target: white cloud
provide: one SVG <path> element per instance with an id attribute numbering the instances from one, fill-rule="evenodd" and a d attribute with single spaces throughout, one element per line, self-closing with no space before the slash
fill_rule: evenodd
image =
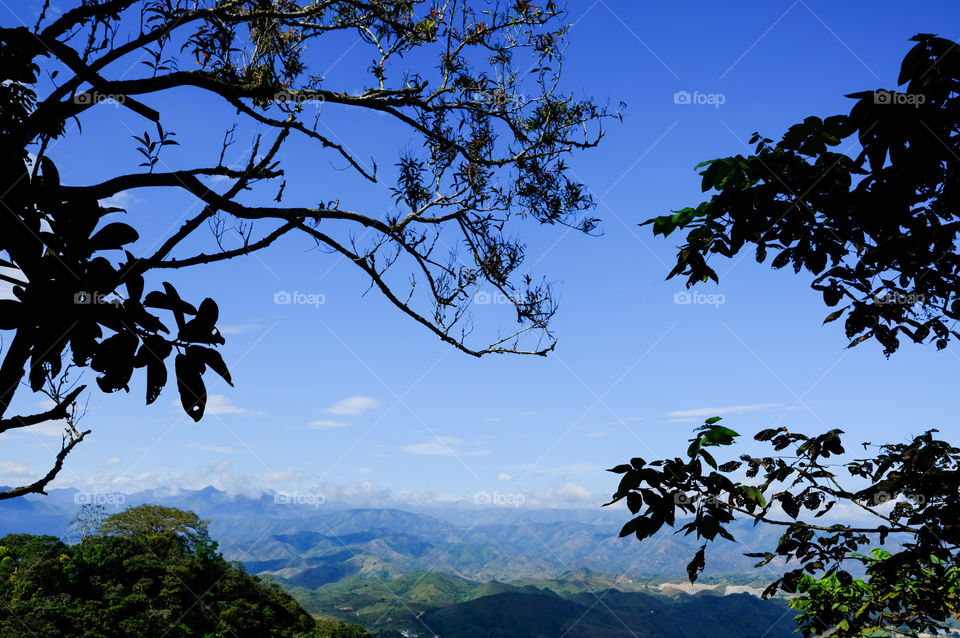
<path id="1" fill-rule="evenodd" d="M 437 492 L 418 490 L 395 490 L 366 481 L 350 485 L 328 482 L 317 482 L 315 473 L 292 468 L 255 474 L 238 474 L 238 463 L 230 459 L 221 459 L 181 473 L 148 471 L 136 474 L 102 473 L 81 478 L 65 475 L 58 479 L 57 487 L 74 487 L 84 491 L 110 493 L 115 492 L 132 493 L 149 489 L 172 495 L 211 486 L 233 495 L 244 495 L 256 498 L 273 490 L 293 490 L 303 493 L 322 494 L 326 503 L 337 503 L 355 507 L 440 506 L 459 505 L 469 507 L 476 507 L 476 493 Z M 608 500 L 607 495 L 594 492 L 575 482 L 563 481 L 550 488 L 513 488 L 508 495 L 498 490 L 492 485 L 487 487 L 487 493 L 496 499 L 507 498 L 509 507 L 518 502 L 523 508 L 595 508 Z M 624 508 L 625 504 L 619 503 L 613 508 Z"/>
<path id="2" fill-rule="evenodd" d="M 453 437 L 436 437 L 433 441 L 403 446 L 403 450 L 409 453 L 423 455 L 450 456 L 478 456 L 491 454 L 492 450 L 483 449 L 469 450 L 461 450 L 457 449 L 465 443 L 461 440 Z"/>
<path id="3" fill-rule="evenodd" d="M 174 492 L 185 489 L 196 490 L 212 485 L 218 489 L 234 493 L 255 496 L 263 492 L 251 485 L 249 476 L 238 475 L 234 470 L 236 464 L 231 459 L 222 458 L 214 462 L 195 467 L 190 472 L 176 473 L 147 471 L 135 474 L 118 474 L 107 472 L 94 475 L 86 475 L 82 478 L 63 474 L 57 479 L 57 487 L 74 487 L 83 491 L 100 492 L 120 491 L 130 493 L 150 489 L 161 489 Z"/>
<path id="4" fill-rule="evenodd" d="M 487 417 L 482 419 L 484 422 L 493 423 L 499 422 L 503 420 L 502 419 L 498 417 Z"/>
<path id="5" fill-rule="evenodd" d="M 242 334 L 258 330 L 263 327 L 259 324 L 230 324 L 218 326 L 219 331 L 223 334 L 228 335 L 233 335 Z"/>
<path id="6" fill-rule="evenodd" d="M 348 423 L 332 420 L 323 419 L 310 422 L 306 427 L 313 429 L 324 429 L 333 428 L 348 427 Z"/>
<path id="7" fill-rule="evenodd" d="M 362 467 L 358 469 L 358 472 L 363 473 L 369 473 L 373 470 L 369 467 Z"/>
<path id="8" fill-rule="evenodd" d="M 294 468 L 287 468 L 289 469 L 278 471 L 252 475 L 254 479 L 270 484 L 293 481 L 294 480 L 307 478 L 310 474 Z"/>
<path id="9" fill-rule="evenodd" d="M 205 411 L 206 414 L 239 414 L 247 411 L 233 404 L 231 400 L 224 395 L 218 394 L 208 395 Z"/>
<path id="10" fill-rule="evenodd" d="M 524 492 L 524 506 L 530 508 L 567 508 L 588 505 L 601 504 L 607 500 L 600 495 L 581 485 L 571 482 L 567 482 L 558 487 L 531 490 Z"/>
<path id="11" fill-rule="evenodd" d="M 235 448 L 224 446 L 214 446 L 199 444 L 201 443 L 192 443 L 188 444 L 189 447 L 198 449 L 204 451 L 223 454 L 234 454 L 240 451 Z"/>
<path id="12" fill-rule="evenodd" d="M 412 454 L 429 455 L 443 455 L 454 456 L 457 454 L 448 445 L 436 442 L 429 442 L 427 443 L 414 444 L 403 446 L 403 450 Z"/>
<path id="13" fill-rule="evenodd" d="M 586 435 L 589 437 L 600 437 L 607 436 L 608 432 L 601 432 L 598 431 L 594 432 L 590 432 Z"/>
<path id="14" fill-rule="evenodd" d="M 11 432 L 22 432 L 26 434 L 31 434 L 43 436 L 57 437 L 61 437 L 64 433 L 66 429 L 66 424 L 63 420 L 59 420 L 16 429 Z"/>
<path id="15" fill-rule="evenodd" d="M 540 476 L 544 475 L 556 477 L 562 480 L 566 480 L 573 476 L 580 475 L 599 474 L 603 469 L 596 465 L 587 463 L 573 463 L 555 466 L 539 468 L 530 464 L 519 466 L 528 473 L 535 476 Z"/>
<path id="16" fill-rule="evenodd" d="M 757 404 L 738 405 L 721 407 L 711 407 L 681 410 L 667 412 L 664 416 L 680 418 L 685 418 L 708 417 L 727 414 L 742 414 L 742 413 L 768 409 L 781 406 L 776 403 L 759 403 Z"/>
<path id="17" fill-rule="evenodd" d="M 24 463 L 9 461 L 5 461 L 0 463 L 0 475 L 12 478 L 22 478 L 34 476 L 35 473 L 30 470 Z"/>
<path id="18" fill-rule="evenodd" d="M 117 457 L 114 457 L 110 458 L 105 461 L 105 465 L 116 465 L 121 463 L 121 459 Z"/>
<path id="19" fill-rule="evenodd" d="M 233 404 L 230 398 L 221 394 L 212 394 L 207 397 L 205 409 L 205 414 L 217 415 L 224 414 L 238 414 L 245 413 L 247 410 Z M 172 400 L 169 405 L 181 411 L 182 407 L 180 400 Z"/>
<path id="20" fill-rule="evenodd" d="M 443 493 L 414 490 L 400 490 L 389 495 L 394 503 L 423 507 L 438 506 L 448 506 L 452 504 L 465 504 L 469 502 L 467 497 L 463 494 Z"/>
<path id="21" fill-rule="evenodd" d="M 380 403 L 377 399 L 365 396 L 355 395 L 341 400 L 326 409 L 325 412 L 342 416 L 344 415 L 357 416 L 371 409 L 378 407 Z"/>
<path id="22" fill-rule="evenodd" d="M 498 479 L 502 481 L 508 481 L 512 479 L 514 477 L 508 473 L 501 473 L 498 475 Z"/>
<path id="23" fill-rule="evenodd" d="M 554 493 L 561 495 L 571 497 L 578 500 L 589 500 L 595 498 L 595 493 L 583 486 L 573 483 L 567 483 L 560 488 Z"/>
<path id="24" fill-rule="evenodd" d="M 125 209 L 133 203 L 136 199 L 132 193 L 128 191 L 122 191 L 107 198 L 99 200 L 99 205 L 106 207 L 113 207 Z"/>

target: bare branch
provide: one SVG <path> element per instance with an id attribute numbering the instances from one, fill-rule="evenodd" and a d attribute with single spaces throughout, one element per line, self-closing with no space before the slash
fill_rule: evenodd
<path id="1" fill-rule="evenodd" d="M 64 419 L 69 416 L 69 410 L 79 395 L 86 387 L 84 384 L 75 388 L 60 401 L 56 406 L 45 412 L 27 416 L 18 416 L 7 419 L 0 420 L 0 433 L 17 428 L 27 427 L 50 421 Z"/>
<path id="2" fill-rule="evenodd" d="M 46 487 L 59 473 L 67 456 L 73 449 L 77 445 L 82 442 L 86 435 L 90 434 L 91 430 L 87 430 L 80 433 L 76 436 L 69 437 L 64 435 L 61 449 L 55 457 L 55 461 L 53 466 L 44 477 L 30 484 L 14 488 L 0 492 L 0 500 L 4 500 L 18 497 L 33 493 L 42 494 L 46 494 Z"/>

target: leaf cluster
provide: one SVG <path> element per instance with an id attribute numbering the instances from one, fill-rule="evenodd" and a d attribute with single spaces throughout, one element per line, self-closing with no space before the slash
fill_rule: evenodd
<path id="1" fill-rule="evenodd" d="M 960 231 L 960 203 L 958 115 L 960 108 L 960 50 L 955 42 L 928 34 L 919 34 L 903 61 L 897 82 L 904 90 L 861 91 L 846 96 L 856 100 L 848 114 L 823 118 L 812 116 L 791 127 L 778 142 L 753 134 L 754 153 L 701 162 L 702 191 L 716 191 L 707 202 L 648 220 L 656 234 L 669 235 L 679 229 L 687 233 L 669 277 L 684 275 L 688 286 L 719 277 L 708 261 L 715 255 L 731 258 L 750 247 L 758 262 L 813 275 L 812 286 L 834 310 L 825 318 L 825 324 L 845 317 L 844 330 L 851 346 L 873 338 L 888 356 L 899 348 L 901 336 L 917 343 L 933 342 L 941 350 L 958 333 L 951 327 L 960 316 L 960 257 L 955 250 Z"/>

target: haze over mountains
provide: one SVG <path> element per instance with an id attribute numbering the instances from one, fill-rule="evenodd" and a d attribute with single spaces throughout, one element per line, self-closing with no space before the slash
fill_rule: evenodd
<path id="1" fill-rule="evenodd" d="M 549 510 L 490 506 L 461 507 L 357 508 L 334 502 L 306 502 L 284 494 L 236 495 L 209 487 L 194 491 L 153 490 L 131 494 L 88 494 L 72 489 L 51 490 L 47 497 L 29 497 L 0 502 L 0 533 L 49 534 L 71 540 L 70 524 L 85 502 L 103 505 L 106 514 L 148 502 L 193 511 L 210 522 L 209 530 L 227 559 L 242 562 L 248 572 L 270 578 L 288 590 L 310 614 L 364 625 L 378 638 L 419 635 L 449 638 L 549 638 L 669 638 L 687 636 L 788 638 L 796 627 L 782 600 L 765 601 L 744 592 L 759 590 L 735 585 L 761 584 L 775 572 L 752 570 L 753 561 L 742 554 L 771 544 L 777 532 L 745 525 L 733 527 L 739 543 L 722 542 L 711 550 L 701 582 L 718 583 L 717 588 L 692 595 L 657 585 L 686 581 L 685 566 L 699 545 L 695 538 L 663 533 L 642 543 L 617 535 L 628 514 L 625 510 Z"/>
<path id="2" fill-rule="evenodd" d="M 686 565 L 699 544 L 695 538 L 665 532 L 643 543 L 616 537 L 629 514 L 622 510 L 533 510 L 490 506 L 398 509 L 350 508 L 334 503 L 296 504 L 270 493 L 254 497 L 231 494 L 209 487 L 195 491 L 154 490 L 125 495 L 98 494 L 95 500 L 105 505 L 107 513 L 142 503 L 154 503 L 193 511 L 210 521 L 210 533 L 228 559 L 242 561 L 251 573 L 268 573 L 294 585 L 313 588 L 353 575 L 389 577 L 412 572 L 437 572 L 476 581 L 554 577 L 578 569 L 662 579 L 682 579 Z M 0 503 L 0 533 L 19 532 L 67 536 L 69 523 L 90 496 L 73 489 L 51 490 L 48 497 L 29 497 Z M 742 556 L 754 547 L 770 546 L 778 532 L 745 525 L 733 529 L 738 543 L 722 542 L 709 549 L 706 574 L 751 574 L 754 560 Z M 772 572 L 750 575 L 753 579 L 770 577 Z"/>

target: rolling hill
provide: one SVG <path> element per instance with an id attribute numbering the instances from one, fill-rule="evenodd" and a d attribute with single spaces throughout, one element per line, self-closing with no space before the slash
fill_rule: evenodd
<path id="1" fill-rule="evenodd" d="M 643 543 L 616 537 L 626 513 L 602 510 L 595 512 L 509 509 L 491 507 L 435 509 L 429 512 L 379 508 L 350 509 L 332 504 L 316 507 L 277 503 L 270 493 L 254 497 L 233 495 L 209 487 L 202 490 L 170 492 L 155 490 L 116 497 L 125 506 L 153 503 L 194 511 L 211 522 L 210 531 L 227 558 L 243 562 L 252 573 L 270 574 L 288 585 L 315 588 L 351 575 L 392 577 L 411 572 L 440 572 L 473 581 L 547 579 L 581 568 L 659 580 L 683 579 L 685 565 L 696 549 L 695 539 L 663 532 Z M 64 536 L 83 499 L 77 490 L 51 490 L 48 497 L 16 499 L 0 503 L 0 533 L 19 532 Z M 742 553 L 773 544 L 777 531 L 743 525 L 733 529 L 741 544 L 723 542 L 709 549 L 706 575 L 753 574 L 752 561 Z M 751 576 L 763 579 L 773 572 Z"/>
<path id="2" fill-rule="evenodd" d="M 599 574 L 579 569 L 548 581 L 474 582 L 438 573 L 412 573 L 390 579 L 355 576 L 312 590 L 297 587 L 290 591 L 310 613 L 363 624 L 383 638 L 408 634 L 462 638 L 534 638 L 564 636 L 584 638 L 674 638 L 678 636 L 732 638 L 759 636 L 782 638 L 793 635 L 792 615 L 781 600 L 764 601 L 744 593 L 724 596 L 713 593 L 662 595 L 624 577 Z"/>

